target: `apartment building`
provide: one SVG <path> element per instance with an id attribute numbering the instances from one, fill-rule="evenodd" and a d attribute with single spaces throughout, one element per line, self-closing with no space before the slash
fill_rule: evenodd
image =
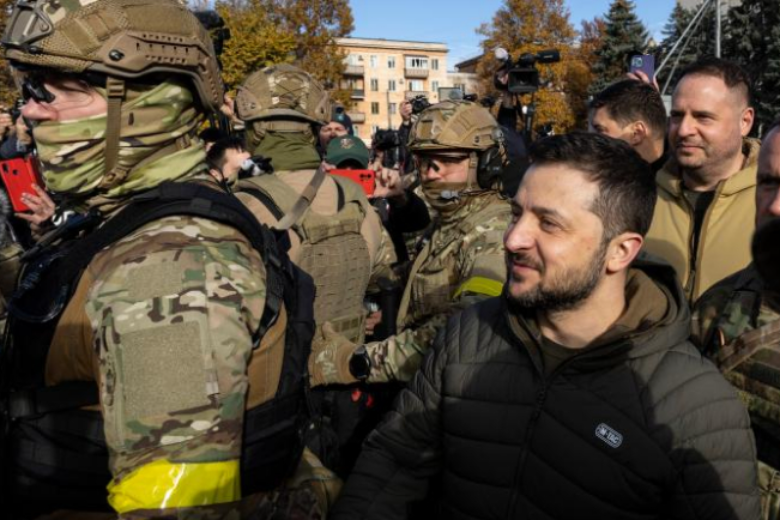
<path id="1" fill-rule="evenodd" d="M 352 91 L 352 106 L 348 112 L 353 122 L 356 134 L 368 143 L 376 129 L 396 128 L 402 123 L 398 112 L 401 101 L 423 94 L 433 103 L 439 102 L 439 89 L 451 86 L 447 75 L 447 46 L 442 43 L 417 42 L 364 38 L 337 38 L 337 43 L 346 54 L 346 68 L 340 88 Z"/>

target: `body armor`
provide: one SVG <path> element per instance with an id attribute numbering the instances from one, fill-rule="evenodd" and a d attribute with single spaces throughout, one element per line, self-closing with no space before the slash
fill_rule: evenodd
<path id="1" fill-rule="evenodd" d="M 299 236 L 301 243 L 299 252 L 293 260 L 302 270 L 312 276 L 316 289 L 314 313 L 316 323 L 331 322 L 335 330 L 355 343 L 363 343 L 365 315 L 363 300 L 370 276 L 370 257 L 367 245 L 361 233 L 363 222 L 369 210 L 359 196 L 360 188 L 349 181 L 332 176 L 339 193 L 338 212 L 334 215 L 320 215 L 309 208 L 291 229 Z M 265 175 L 240 183 L 241 191 L 252 195 L 265 205 L 277 219 L 281 219 L 301 196 L 277 176 Z"/>
<path id="2" fill-rule="evenodd" d="M 20 286 L 10 305 L 11 321 L 4 342 L 4 365 L 13 369 L 3 374 L 2 410 L 3 416 L 2 470 L 4 495 L 12 497 L 19 515 L 56 509 L 109 510 L 106 500 L 106 486 L 111 479 L 101 413 L 84 408 L 98 403 L 98 389 L 94 381 L 71 382 L 45 387 L 43 375 L 48 352 L 62 314 L 73 297 L 84 269 L 96 252 L 146 224 L 167 216 L 194 215 L 230 225 L 242 232 L 262 255 L 267 271 L 268 293 L 261 327 L 255 334 L 256 346 L 266 331 L 275 323 L 284 305 L 287 315 L 284 356 L 279 384 L 274 398 L 245 413 L 241 468 L 242 495 L 275 489 L 298 463 L 302 452 L 302 432 L 309 418 L 305 404 L 306 366 L 313 327 L 311 308 L 306 305 L 313 299 L 313 288 L 307 276 L 294 269 L 286 257 L 279 255 L 271 232 L 259 225 L 251 214 L 233 198 L 203 186 L 179 184 L 166 184 L 140 197 L 113 219 L 95 231 L 96 219 L 84 218 L 64 231 L 64 241 L 35 253 L 27 265 Z M 88 233 L 77 240 L 66 235 Z"/>

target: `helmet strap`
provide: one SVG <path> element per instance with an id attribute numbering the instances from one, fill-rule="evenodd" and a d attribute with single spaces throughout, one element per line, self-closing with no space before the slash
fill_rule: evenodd
<path id="1" fill-rule="evenodd" d="M 118 167 L 118 160 L 121 126 L 121 109 L 126 93 L 126 85 L 124 80 L 108 76 L 106 80 L 107 104 L 107 124 L 105 142 L 105 174 L 98 187 L 104 190 L 110 189 L 120 184 L 128 174 L 128 170 Z"/>

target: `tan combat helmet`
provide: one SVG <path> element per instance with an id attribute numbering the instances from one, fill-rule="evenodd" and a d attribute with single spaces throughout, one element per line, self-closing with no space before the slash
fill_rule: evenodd
<path id="1" fill-rule="evenodd" d="M 280 64 L 264 68 L 250 75 L 238 89 L 236 100 L 236 109 L 238 117 L 245 122 L 272 118 L 300 120 L 318 124 L 326 124 L 331 112 L 331 101 L 326 91 L 320 83 L 308 73 L 295 66 L 287 64 Z"/>
<path id="2" fill-rule="evenodd" d="M 106 139 L 106 174 L 100 187 L 107 188 L 120 184 L 124 175 L 113 172 L 118 152 L 122 102 L 125 97 L 125 82 L 153 74 L 185 76 L 191 80 L 205 111 L 217 111 L 223 102 L 223 86 L 212 42 L 207 31 L 180 0 L 18 0 L 12 13 L 2 39 L 6 58 L 15 66 L 54 70 L 69 73 L 97 73 L 105 75 L 108 104 Z"/>
<path id="3" fill-rule="evenodd" d="M 483 151 L 502 143 L 502 134 L 496 121 L 489 111 L 478 104 L 467 101 L 446 101 L 433 105 L 422 112 L 411 133 L 409 148 L 415 152 L 461 150 Z"/>

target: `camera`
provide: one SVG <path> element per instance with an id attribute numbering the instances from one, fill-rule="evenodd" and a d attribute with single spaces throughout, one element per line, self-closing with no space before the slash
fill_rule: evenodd
<path id="1" fill-rule="evenodd" d="M 506 86 L 502 85 L 496 81 L 497 88 L 507 90 L 511 93 L 520 94 L 535 93 L 540 88 L 540 79 L 537 64 L 548 64 L 555 63 L 560 61 L 560 52 L 556 49 L 550 49 L 541 51 L 535 54 L 527 53 L 520 56 L 517 61 L 513 63 L 512 58 L 505 49 L 500 48 L 495 51 L 496 58 L 504 62 L 501 70 L 506 70 L 508 73 L 508 82 Z"/>
<path id="2" fill-rule="evenodd" d="M 412 113 L 416 115 L 420 113 L 432 105 L 424 95 L 419 95 L 409 99 L 409 101 L 412 107 Z"/>
<path id="3" fill-rule="evenodd" d="M 399 147 L 401 144 L 401 140 L 397 130 L 385 129 L 377 129 L 372 141 L 372 148 L 377 150 L 384 151 Z"/>

